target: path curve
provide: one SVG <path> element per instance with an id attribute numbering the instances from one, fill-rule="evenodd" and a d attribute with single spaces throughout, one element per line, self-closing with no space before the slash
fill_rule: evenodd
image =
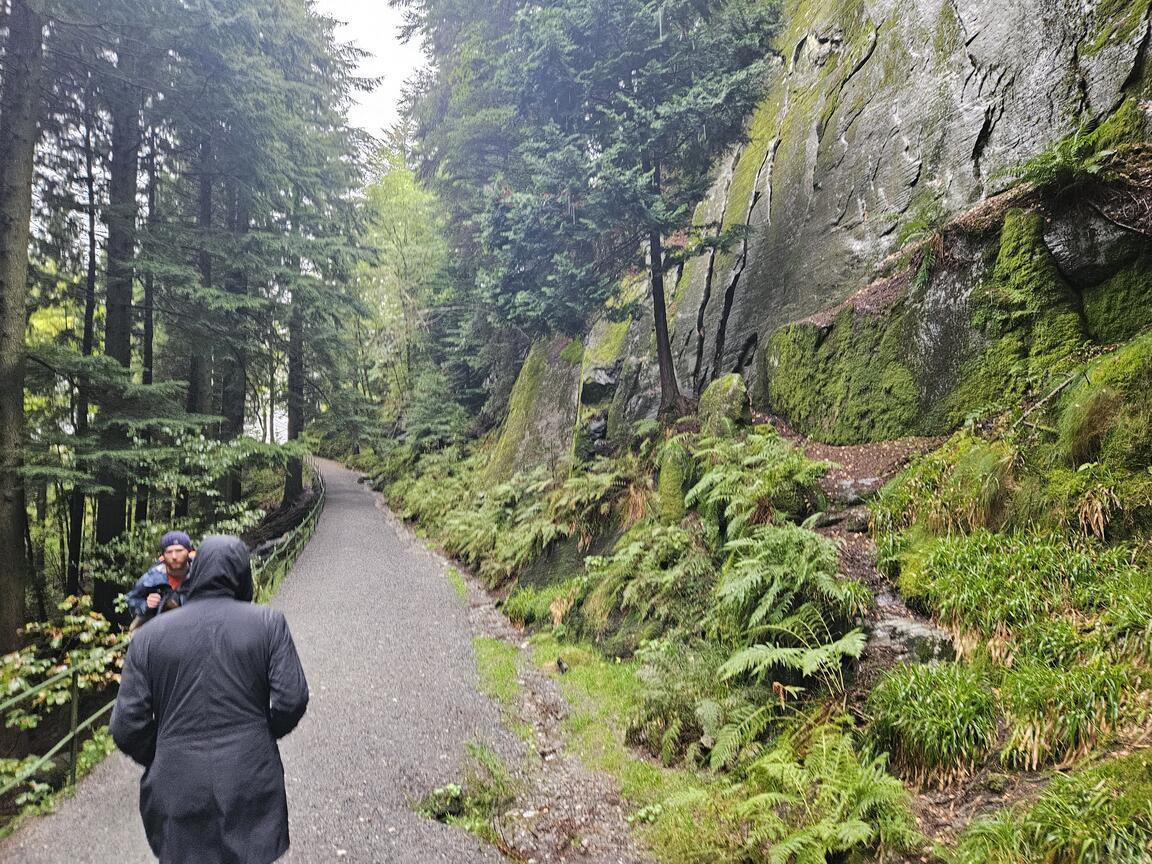
<path id="1" fill-rule="evenodd" d="M 468 615 L 443 572 L 444 565 L 381 508 L 373 494 L 337 463 L 321 461 L 329 495 L 318 529 L 271 604 L 286 614 L 312 690 L 308 712 L 298 729 L 281 743 L 289 799 L 291 850 L 279 861 L 300 864 L 333 861 L 373 864 L 497 864 L 501 856 L 469 834 L 416 816 L 409 803 L 438 785 L 458 780 L 466 742 L 481 741 L 509 754 L 516 746 L 500 722 L 498 709 L 478 692 Z M 145 864 L 152 861 L 137 811 L 138 767 L 116 753 L 97 768 L 53 814 L 31 820 L 0 844 L 0 862 L 27 864 Z"/>

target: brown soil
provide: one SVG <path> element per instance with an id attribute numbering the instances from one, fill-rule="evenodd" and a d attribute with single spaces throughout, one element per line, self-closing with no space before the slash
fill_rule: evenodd
<path id="1" fill-rule="evenodd" d="M 855 504 L 876 491 L 915 458 L 939 447 L 946 439 L 942 437 L 909 437 L 888 441 L 855 445 L 830 445 L 808 439 L 794 430 L 780 417 L 754 412 L 754 423 L 769 423 L 785 438 L 804 451 L 810 458 L 831 463 L 831 467 L 821 481 L 821 486 L 833 504 Z"/>

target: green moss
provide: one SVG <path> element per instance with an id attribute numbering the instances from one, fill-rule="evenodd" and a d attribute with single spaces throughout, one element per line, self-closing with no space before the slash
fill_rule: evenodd
<path id="1" fill-rule="evenodd" d="M 585 363 L 592 366 L 611 366 L 621 358 L 631 320 L 612 321 L 607 319 L 600 319 L 594 326 L 588 338 L 588 344 L 583 354 Z"/>
<path id="2" fill-rule="evenodd" d="M 963 363 L 957 386 L 940 408 L 947 423 L 954 425 L 970 417 L 992 413 L 1017 402 L 1024 393 L 1040 389 L 1071 366 L 1070 357 L 1086 340 L 1078 297 L 1063 280 L 1043 240 L 1044 219 L 1035 212 L 1013 209 L 1007 212 L 991 277 L 972 291 L 972 322 L 991 339 L 986 348 Z"/>
<path id="3" fill-rule="evenodd" d="M 944 59 L 950 56 L 963 45 L 963 33 L 959 19 L 952 3 L 943 3 L 937 21 L 933 41 L 933 46 L 938 59 Z"/>
<path id="4" fill-rule="evenodd" d="M 685 495 L 690 486 L 692 476 L 693 460 L 690 451 L 678 442 L 672 441 L 665 445 L 662 452 L 657 488 L 657 503 L 659 520 L 666 524 L 679 524 L 686 514 Z"/>
<path id="5" fill-rule="evenodd" d="M 510 395 L 507 415 L 485 474 L 486 482 L 499 482 L 510 477 L 515 472 L 517 456 L 522 442 L 527 433 L 533 406 L 540 397 L 541 386 L 547 370 L 547 343 L 537 342 L 531 349 L 521 369 Z"/>
<path id="6" fill-rule="evenodd" d="M 1147 397 L 1152 390 L 1152 333 L 1131 342 L 1119 350 L 1095 362 L 1086 370 L 1085 375 L 1063 398 L 1059 406 L 1062 451 L 1067 464 L 1078 464 L 1081 459 L 1099 459 L 1109 470 L 1118 475 L 1143 471 L 1152 461 L 1152 401 Z"/>
<path id="7" fill-rule="evenodd" d="M 919 387 L 905 361 L 907 353 L 903 304 L 877 314 L 864 314 L 847 307 L 827 329 L 813 324 L 790 325 L 773 332 L 762 355 L 762 375 L 767 410 L 782 414 L 805 433 L 832 443 L 855 443 L 901 437 L 917 429 L 920 404 Z"/>
<path id="8" fill-rule="evenodd" d="M 568 363 L 575 365 L 581 364 L 584 356 L 584 346 L 580 340 L 573 339 L 566 344 L 559 354 L 559 358 Z"/>
<path id="9" fill-rule="evenodd" d="M 1111 149 L 1122 145 L 1138 143 L 1144 138 L 1144 115 L 1136 100 L 1132 98 L 1126 98 L 1117 109 L 1102 122 L 1091 136 L 1093 148 L 1096 152 Z"/>
<path id="10" fill-rule="evenodd" d="M 1107 343 L 1120 342 L 1131 338 L 1144 329 L 1152 325 L 1152 262 L 1147 257 L 1143 257 L 1101 284 L 1083 291 L 1083 305 L 1089 331 L 1096 341 Z"/>
<path id="11" fill-rule="evenodd" d="M 708 434 L 723 434 L 730 431 L 739 425 L 750 422 L 750 407 L 743 377 L 737 373 L 729 373 L 711 382 L 701 395 L 698 411 L 702 428 Z"/>
<path id="12" fill-rule="evenodd" d="M 1127 41 L 1133 36 L 1148 10 L 1149 6 L 1148 2 L 1136 2 L 1136 0 L 1100 0 L 1095 9 L 1093 36 L 1084 43 L 1082 50 L 1083 56 L 1090 56 L 1097 53 L 1110 43 Z"/>

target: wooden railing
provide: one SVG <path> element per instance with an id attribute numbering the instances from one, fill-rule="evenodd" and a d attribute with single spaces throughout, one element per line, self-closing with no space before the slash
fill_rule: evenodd
<path id="1" fill-rule="evenodd" d="M 113 699 L 83 719 L 79 718 L 80 675 L 86 671 L 92 671 L 92 660 L 69 666 L 42 682 L 19 692 L 0 703 L 0 718 L 17 705 L 69 678 L 71 682 L 69 698 L 70 710 L 69 732 L 35 762 L 19 771 L 13 779 L 0 788 L 0 798 L 38 774 L 65 746 L 70 745 L 68 787 L 75 784 L 81 734 L 99 719 L 110 712 L 115 703 Z M 322 475 L 313 463 L 313 490 L 314 498 L 304 519 L 273 552 L 253 565 L 255 602 L 267 602 L 275 593 L 283 577 L 295 562 L 314 533 L 325 502 L 326 492 Z M 131 635 L 126 633 L 110 647 L 110 653 L 114 655 L 127 648 Z"/>
<path id="2" fill-rule="evenodd" d="M 313 475 L 313 499 L 308 512 L 303 521 L 290 533 L 289 537 L 275 547 L 267 557 L 261 559 L 253 565 L 253 578 L 256 603 L 267 602 L 276 592 L 283 577 L 295 562 L 314 534 L 326 499 L 326 489 L 322 475 L 315 463 L 312 463 Z"/>

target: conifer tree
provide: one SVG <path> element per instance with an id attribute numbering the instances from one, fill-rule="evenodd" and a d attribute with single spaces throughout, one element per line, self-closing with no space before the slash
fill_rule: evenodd
<path id="1" fill-rule="evenodd" d="M 25 583 L 28 575 L 24 547 L 25 510 L 22 449 L 24 430 L 25 309 L 34 153 L 37 140 L 38 101 L 43 71 L 43 17 L 28 0 L 11 0 L 4 51 L 4 68 L 0 88 L 0 653 L 12 650 L 17 644 L 17 630 L 24 622 Z"/>

